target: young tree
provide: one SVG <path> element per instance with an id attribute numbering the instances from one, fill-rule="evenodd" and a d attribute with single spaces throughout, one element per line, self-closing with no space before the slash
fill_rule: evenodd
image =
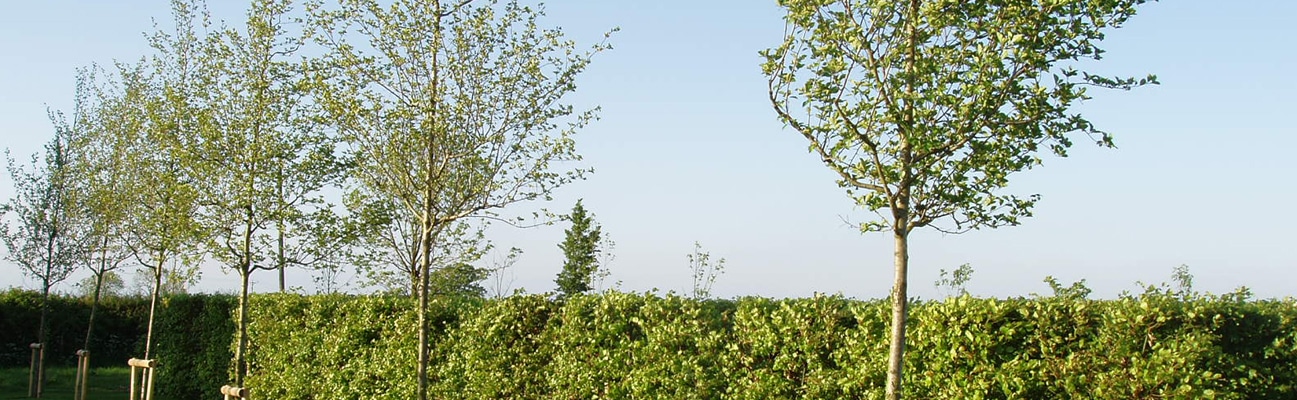
<path id="1" fill-rule="evenodd" d="M 127 247 L 133 258 L 152 275 L 149 318 L 143 358 L 148 359 L 151 355 L 155 316 L 169 265 L 193 265 L 196 257 L 193 251 L 203 239 L 195 220 L 198 203 L 198 191 L 185 163 L 186 144 L 205 121 L 189 93 L 202 90 L 202 70 L 198 62 L 199 29 L 208 25 L 205 11 L 198 4 L 172 0 L 174 32 L 157 31 L 148 38 L 156 53 L 137 64 L 119 64 L 117 84 L 107 115 L 113 117 L 103 128 L 105 138 L 116 138 L 125 148 L 125 165 L 129 166 L 119 176 L 122 196 L 128 207 L 124 227 Z"/>
<path id="2" fill-rule="evenodd" d="M 197 264 L 184 262 L 178 259 L 163 269 L 163 274 L 160 278 L 155 275 L 157 269 L 151 268 L 137 269 L 133 271 L 127 292 L 144 296 L 150 296 L 156 293 L 159 297 L 189 293 L 191 288 L 202 278 Z"/>
<path id="3" fill-rule="evenodd" d="M 1071 108 L 1087 98 L 1086 87 L 1129 89 L 1156 81 L 1151 76 L 1145 79 L 1101 77 L 1076 69 L 1085 60 L 1101 58 L 1099 43 L 1106 30 L 1121 26 L 1144 0 L 978 1 L 780 0 L 786 11 L 786 35 L 780 46 L 764 51 L 763 73 L 769 78 L 769 98 L 780 120 L 808 139 L 813 153 L 838 175 L 838 181 L 861 206 L 879 214 L 879 219 L 861 225 L 863 231 L 891 231 L 895 242 L 892 332 L 886 392 L 888 399 L 900 398 L 907 304 L 908 236 L 913 230 L 928 226 L 948 232 L 1018 224 L 1039 198 L 1001 194 L 1010 175 L 1041 164 L 1038 152 L 1046 150 L 1064 157 L 1075 133 L 1085 134 L 1103 147 L 1112 147 L 1111 137 Z"/>
<path id="4" fill-rule="evenodd" d="M 485 268 L 478 267 L 465 263 L 461 263 L 434 270 L 430 279 L 430 293 L 434 296 L 465 298 L 484 298 L 487 290 L 479 284 L 488 277 L 491 271 Z"/>
<path id="5" fill-rule="evenodd" d="M 598 258 L 600 249 L 599 244 L 603 238 L 601 228 L 593 219 L 593 215 L 588 214 L 581 201 L 578 199 L 568 218 L 572 224 L 571 228 L 565 230 L 565 240 L 557 246 L 564 251 L 565 259 L 562 269 L 555 279 L 558 289 L 560 299 L 583 293 L 589 292 L 592 288 L 592 283 L 599 268 Z"/>
<path id="6" fill-rule="evenodd" d="M 32 156 L 29 167 L 18 165 L 6 148 L 7 169 L 15 191 L 14 196 L 0 206 L 0 239 L 8 250 L 4 258 L 20 267 L 23 274 L 38 281 L 41 288 L 41 312 L 37 330 L 36 343 L 46 344 L 48 333 L 49 294 L 53 286 L 67 279 L 76 269 L 83 252 L 83 222 L 74 202 L 72 160 L 74 156 L 69 142 L 76 127 L 68 122 L 62 114 L 52 111 L 49 116 L 55 128 L 54 136 L 45 147 L 45 157 Z M 38 381 L 37 388 L 43 388 L 44 376 L 44 347 L 42 347 L 35 372 Z"/>
<path id="7" fill-rule="evenodd" d="M 585 169 L 562 170 L 560 163 L 579 160 L 571 135 L 594 117 L 593 111 L 576 113 L 560 100 L 575 88 L 575 78 L 587 66 L 592 54 L 607 47 L 601 44 L 582 53 L 556 29 L 539 29 L 537 20 L 544 12 L 515 3 L 397 0 L 385 6 L 374 0 L 343 0 L 338 10 L 328 10 L 313 4 L 313 32 L 331 52 L 330 58 L 337 68 L 319 77 L 327 82 L 319 97 L 359 161 L 352 175 L 361 187 L 378 199 L 396 205 L 401 219 L 416 223 L 418 239 L 413 258 L 418 267 L 419 323 L 418 399 L 427 400 L 429 347 L 427 315 L 432 258 L 446 231 L 468 217 L 495 217 L 492 211 L 520 202 L 549 198 L 553 189 L 584 176 Z M 354 31 L 358 38 L 338 33 Z"/>
<path id="8" fill-rule="evenodd" d="M 939 279 L 934 283 L 934 287 L 944 292 L 945 297 L 963 296 L 969 294 L 966 286 L 969 281 L 974 270 L 970 264 L 966 263 L 961 265 L 952 271 L 948 271 L 943 268 L 939 270 Z"/>
<path id="9" fill-rule="evenodd" d="M 120 297 L 129 294 L 125 279 L 116 270 L 105 272 L 98 276 L 92 275 L 84 278 L 75 284 L 77 290 L 76 294 L 80 297 L 87 299 L 91 299 L 95 297 L 106 298 Z"/>
<path id="10" fill-rule="evenodd" d="M 721 258 L 712 264 L 710 252 L 704 251 L 700 243 L 695 242 L 693 252 L 687 255 L 692 278 L 691 294 L 694 299 L 704 299 L 710 297 L 712 288 L 716 279 L 719 275 L 724 273 L 726 258 Z"/>
<path id="11" fill-rule="evenodd" d="M 200 106 L 199 115 L 205 118 L 185 146 L 188 173 L 203 178 L 194 181 L 202 195 L 198 218 L 202 230 L 210 237 L 205 246 L 211 256 L 239 275 L 238 344 L 235 349 L 235 386 L 242 386 L 246 374 L 249 275 L 259 270 L 281 270 L 289 264 L 305 264 L 322 257 L 326 241 L 318 235 L 331 232 L 326 225 L 335 220 L 327 215 L 332 210 L 321 199 L 320 190 L 333 183 L 341 170 L 333 155 L 335 143 L 314 123 L 304 71 L 305 64 L 295 53 L 303 46 L 301 36 L 287 30 L 294 24 L 290 0 L 254 0 L 241 27 L 222 28 L 201 42 L 199 60 L 205 72 L 200 78 L 204 90 L 187 93 Z"/>
<path id="12" fill-rule="evenodd" d="M 377 288 L 390 293 L 401 293 L 417 297 L 421 280 L 418 249 L 421 227 L 417 220 L 403 217 L 397 205 L 374 196 L 364 195 L 362 191 L 357 190 L 350 193 L 345 202 L 352 211 L 358 248 L 352 255 L 351 260 L 365 279 L 362 285 Z M 440 242 L 431 253 L 430 272 L 462 264 L 473 264 L 494 247 L 485 237 L 483 227 L 460 221 L 442 232 Z"/>
<path id="13" fill-rule="evenodd" d="M 89 351 L 98 306 L 104 284 L 112 281 L 119 289 L 125 285 L 114 271 L 132 256 L 125 243 L 124 227 L 129 209 L 129 198 L 125 193 L 122 177 L 127 173 L 126 156 L 127 148 L 118 136 L 120 119 L 115 113 L 125 111 L 121 102 L 112 97 L 116 93 L 97 87 L 95 79 L 99 69 L 93 68 L 79 71 L 77 93 L 74 105 L 80 129 L 74 130 L 70 142 L 80 156 L 73 158 L 72 168 L 75 177 L 73 203 L 83 216 L 85 225 L 84 254 L 80 261 L 91 273 L 90 281 L 85 287 L 91 294 L 92 301 L 83 348 Z"/>

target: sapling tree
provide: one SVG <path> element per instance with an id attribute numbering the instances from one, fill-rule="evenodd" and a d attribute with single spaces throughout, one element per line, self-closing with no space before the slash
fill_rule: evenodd
<path id="1" fill-rule="evenodd" d="M 44 157 L 32 155 L 29 166 L 18 164 L 6 148 L 7 169 L 14 189 L 14 195 L 0 206 L 0 239 L 6 250 L 5 259 L 17 265 L 24 275 L 37 281 L 41 292 L 41 311 L 36 333 L 36 343 L 45 344 L 48 333 L 49 295 L 53 286 L 65 280 L 81 265 L 79 259 L 83 253 L 84 223 L 74 201 L 74 172 L 71 166 L 74 155 L 69 142 L 76 127 L 60 113 L 50 112 L 50 119 L 54 126 L 54 135 L 46 145 Z M 44 376 L 44 346 L 40 350 L 35 372 L 38 382 L 34 388 L 43 388 Z"/>
<path id="2" fill-rule="evenodd" d="M 199 60 L 206 74 L 200 76 L 204 90 L 186 93 L 194 100 L 204 121 L 186 143 L 184 157 L 188 173 L 203 178 L 193 181 L 201 194 L 198 221 L 207 238 L 207 253 L 239 276 L 240 290 L 234 384 L 241 387 L 248 372 L 247 357 L 248 296 L 251 274 L 259 270 L 281 270 L 289 264 L 304 264 L 321 257 L 328 241 L 315 235 L 330 234 L 330 208 L 321 200 L 320 191 L 334 182 L 341 169 L 334 157 L 334 142 L 315 121 L 304 69 L 307 64 L 297 53 L 303 45 L 302 36 L 289 28 L 302 26 L 294 22 L 290 0 L 256 0 L 251 2 L 244 23 L 219 29 L 200 41 Z"/>
<path id="3" fill-rule="evenodd" d="M 583 53 L 557 29 L 542 29 L 538 20 L 544 12 L 514 2 L 428 1 L 400 0 L 382 4 L 375 0 L 342 0 L 338 8 L 326 9 L 320 4 L 312 5 L 312 28 L 318 41 L 330 50 L 329 59 L 334 67 L 317 75 L 323 84 L 318 96 L 357 161 L 351 177 L 372 196 L 396 206 L 399 218 L 412 222 L 418 236 L 413 259 L 418 270 L 419 330 L 418 397 L 423 400 L 428 398 L 429 330 L 427 315 L 433 255 L 449 230 L 468 217 L 499 218 L 495 211 L 519 202 L 548 199 L 556 188 L 583 177 L 587 170 L 569 167 L 568 162 L 579 160 L 572 135 L 596 116 L 593 111 L 579 112 L 561 100 L 575 89 L 575 77 L 587 67 L 592 54 L 608 47 L 602 43 Z"/>
<path id="4" fill-rule="evenodd" d="M 414 297 L 418 295 L 421 281 L 418 249 L 421 227 L 417 220 L 404 217 L 399 206 L 390 201 L 356 190 L 348 194 L 344 202 L 352 212 L 356 248 L 350 255 L 350 259 L 364 279 L 361 285 L 382 290 L 391 293 L 401 293 Z M 441 269 L 463 264 L 472 264 L 479 260 L 494 247 L 485 237 L 483 225 L 460 221 L 442 231 L 438 245 L 432 250 L 429 270 L 435 274 Z"/>
<path id="5" fill-rule="evenodd" d="M 206 13 L 197 4 L 175 0 L 171 2 L 174 30 L 169 32 L 159 29 L 149 36 L 149 43 L 156 53 L 138 63 L 117 64 L 117 76 L 112 94 L 105 97 L 106 121 L 101 128 L 103 139 L 117 141 L 125 148 L 123 164 L 128 166 L 116 177 L 127 209 L 124 222 L 125 244 L 132 257 L 152 279 L 150 294 L 150 310 L 143 357 L 147 359 L 151 356 L 157 307 L 162 294 L 168 266 L 193 265 L 195 257 L 194 250 L 202 239 L 195 220 L 198 203 L 198 193 L 184 156 L 185 145 L 204 122 L 189 94 L 202 88 L 202 71 L 198 64 L 199 29 L 207 25 Z"/>
<path id="6" fill-rule="evenodd" d="M 810 151 L 837 175 L 838 182 L 861 207 L 877 213 L 878 219 L 861 224 L 862 231 L 891 231 L 895 246 L 891 341 L 885 393 L 888 399 L 900 399 L 907 310 L 908 239 L 914 230 L 929 227 L 948 232 L 1013 225 L 1029 215 L 1038 195 L 1018 196 L 1002 192 L 1012 174 L 1041 165 L 1041 151 L 1064 156 L 1078 134 L 1108 148 L 1113 138 L 1072 108 L 1089 97 L 1087 88 L 1128 89 L 1155 82 L 1153 78 L 1104 77 L 1079 70 L 1090 60 L 1098 60 L 1104 52 L 1097 46 L 1106 32 L 1125 23 L 1145 0 L 971 1 L 941 0 L 780 0 L 786 11 L 785 37 L 779 45 L 763 52 L 762 72 L 769 78 L 768 97 L 779 119 L 808 140 Z"/>
<path id="7" fill-rule="evenodd" d="M 105 281 L 114 277 L 119 286 L 125 286 L 115 271 L 132 256 L 125 243 L 125 224 L 130 207 L 129 197 L 126 192 L 122 178 L 127 172 L 126 156 L 127 146 L 117 135 L 121 120 L 115 113 L 122 112 L 123 103 L 112 97 L 116 92 L 98 87 L 95 78 L 99 71 L 97 68 L 79 70 L 74 114 L 80 129 L 72 130 L 71 145 L 78 150 L 79 156 L 74 158 L 71 166 L 75 177 L 72 203 L 80 210 L 85 224 L 84 253 L 79 261 L 91 272 L 90 281 L 86 288 L 91 294 L 91 307 L 88 319 L 83 349 L 89 350 L 97 311 Z"/>
<path id="8" fill-rule="evenodd" d="M 565 240 L 557 246 L 563 251 L 565 259 L 561 270 L 555 279 L 560 299 L 591 291 L 599 268 L 600 243 L 603 238 L 600 226 L 593 220 L 593 216 L 584 207 L 581 200 L 578 200 L 568 217 L 571 223 L 571 227 L 565 231 Z"/>
<path id="9" fill-rule="evenodd" d="M 608 289 L 607 282 L 611 275 L 611 267 L 616 258 L 616 243 L 608 232 L 604 232 L 596 248 L 598 256 L 597 259 L 597 269 L 593 272 L 592 277 L 593 282 L 592 286 L 595 291 L 602 292 Z M 621 281 L 612 282 L 614 287 L 620 287 Z"/>
<path id="10" fill-rule="evenodd" d="M 108 271 L 99 276 L 92 275 L 84 278 L 75 284 L 77 290 L 76 294 L 80 297 L 90 299 L 96 296 L 103 298 L 109 298 L 125 296 L 130 294 L 127 283 L 121 274 L 117 271 Z"/>
<path id="11" fill-rule="evenodd" d="M 710 252 L 705 251 L 700 243 L 695 241 L 693 251 L 687 257 L 692 279 L 691 296 L 696 299 L 704 299 L 710 297 L 712 293 L 712 288 L 717 278 L 724 273 L 726 259 L 723 258 L 713 261 Z"/>
<path id="12" fill-rule="evenodd" d="M 934 287 L 945 292 L 946 297 L 967 295 L 968 291 L 966 286 L 970 279 L 974 271 L 970 264 L 965 263 L 950 272 L 944 269 L 939 269 L 939 279 L 934 283 Z"/>

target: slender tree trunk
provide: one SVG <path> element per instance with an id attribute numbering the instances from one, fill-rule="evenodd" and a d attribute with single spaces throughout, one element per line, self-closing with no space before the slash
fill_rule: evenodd
<path id="1" fill-rule="evenodd" d="M 244 378 L 247 372 L 246 358 L 247 346 L 249 276 L 256 267 L 253 263 L 252 255 L 253 219 L 253 208 L 249 205 L 246 210 L 245 217 L 245 225 L 243 233 L 242 254 L 242 260 L 239 266 L 241 288 L 239 301 L 238 324 L 238 344 L 235 356 L 236 371 L 235 386 L 243 387 Z M 249 187 L 253 186 L 249 182 Z"/>
<path id="2" fill-rule="evenodd" d="M 422 256 L 419 262 L 420 302 L 418 318 L 420 327 L 419 342 L 419 385 L 418 396 L 419 400 L 428 400 L 428 370 L 430 359 L 429 330 L 427 316 L 433 236 L 438 225 L 433 212 L 434 190 L 433 186 L 435 155 L 435 135 L 430 133 L 426 136 L 425 147 L 426 156 L 423 208 L 423 218 L 420 222 L 422 243 L 419 250 Z M 432 0 L 434 12 L 433 17 L 433 37 L 430 76 L 432 111 L 431 119 L 434 129 L 440 129 L 439 112 L 440 105 L 439 74 L 439 51 L 442 44 L 442 25 L 443 9 L 440 0 Z"/>
<path id="3" fill-rule="evenodd" d="M 102 269 L 100 269 L 101 272 L 96 274 L 95 288 L 93 293 L 92 306 L 90 311 L 84 343 L 82 349 L 89 351 L 93 328 L 98 305 L 99 305 L 101 297 L 101 291 L 104 278 L 104 273 Z"/>
<path id="4" fill-rule="evenodd" d="M 279 289 L 280 293 L 285 293 L 285 270 L 287 261 L 285 255 L 285 246 L 284 219 L 283 214 L 285 211 L 281 209 L 276 216 L 277 245 L 277 256 L 276 260 L 279 278 Z M 284 175 L 283 170 L 283 161 L 277 163 L 276 176 L 276 199 L 283 203 L 285 196 L 283 186 Z M 277 206 L 284 207 L 282 203 Z"/>
<path id="5" fill-rule="evenodd" d="M 39 398 L 43 393 L 45 382 L 45 362 L 44 358 L 47 345 L 46 341 L 48 334 L 49 295 L 52 284 L 48 279 L 44 279 L 42 289 L 41 313 L 38 328 L 37 343 L 41 344 L 38 350 L 37 361 L 35 370 L 36 378 L 36 397 Z"/>
<path id="6" fill-rule="evenodd" d="M 908 236 L 912 228 L 909 211 L 910 203 L 912 152 L 909 141 L 909 135 L 917 125 L 915 77 L 917 73 L 916 69 L 918 26 L 920 22 L 920 0 L 910 0 L 907 14 L 908 36 L 908 52 L 905 69 L 907 73 L 906 82 L 906 98 L 903 104 L 905 124 L 900 128 L 902 153 L 900 159 L 902 166 L 902 175 L 897 185 L 899 186 L 889 205 L 893 214 L 894 252 L 894 262 L 895 274 L 892 296 L 892 320 L 888 368 L 885 394 L 886 400 L 900 400 L 903 396 L 903 378 L 904 356 L 906 344 L 906 325 L 908 309 Z"/>
<path id="7" fill-rule="evenodd" d="M 108 264 L 107 261 L 107 249 L 108 237 L 104 236 L 102 243 L 98 270 L 95 274 L 96 279 L 93 297 L 84 344 L 82 350 L 90 351 L 90 345 L 97 308 L 100 302 L 102 287 Z"/>
<path id="8" fill-rule="evenodd" d="M 145 348 L 144 359 L 150 359 L 152 344 L 152 339 L 154 328 L 154 324 L 156 313 L 156 308 L 160 295 L 162 283 L 162 278 L 165 261 L 159 261 L 154 270 L 154 285 L 150 300 L 149 319 L 146 336 L 146 344 Z M 158 260 L 163 260 L 160 256 Z"/>
<path id="9" fill-rule="evenodd" d="M 421 237 L 420 251 L 422 252 L 419 269 L 418 291 L 419 301 L 418 321 L 419 325 L 419 351 L 418 380 L 419 384 L 418 393 L 420 400 L 428 400 L 428 370 L 430 358 L 429 349 L 429 332 L 427 318 L 427 312 L 429 300 L 429 284 L 430 258 L 431 254 L 430 247 L 432 241 L 430 225 L 430 217 L 427 217 L 428 222 L 423 222 L 424 228 Z M 427 202 L 431 202 L 430 197 Z"/>
<path id="10" fill-rule="evenodd" d="M 283 224 L 281 220 L 277 225 L 277 234 L 278 246 L 277 263 L 279 279 L 279 290 L 282 294 L 286 291 L 285 286 L 285 269 L 286 265 L 285 250 L 285 236 L 283 230 Z"/>
<path id="11" fill-rule="evenodd" d="M 238 306 L 238 316 L 239 320 L 238 337 L 238 345 L 236 349 L 235 359 L 236 361 L 235 382 L 234 386 L 243 387 L 243 382 L 246 372 L 246 366 L 247 336 L 248 318 L 247 314 L 248 306 L 248 288 L 250 269 L 247 269 L 240 274 L 241 288 Z"/>
<path id="12" fill-rule="evenodd" d="M 894 233 L 895 248 L 894 256 L 895 278 L 892 296 L 892 320 L 886 388 L 886 399 L 891 400 L 900 400 L 902 396 L 903 365 L 906 342 L 906 324 L 908 308 L 907 285 L 908 263 L 908 232 L 902 229 L 897 229 Z"/>

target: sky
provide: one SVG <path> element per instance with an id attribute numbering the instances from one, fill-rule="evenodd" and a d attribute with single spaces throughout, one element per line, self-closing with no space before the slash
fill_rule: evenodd
<path id="1" fill-rule="evenodd" d="M 1144 4 L 1124 28 L 1108 33 L 1105 59 L 1086 68 L 1106 75 L 1158 75 L 1162 84 L 1129 91 L 1099 91 L 1078 110 L 1115 137 L 1118 149 L 1100 149 L 1080 139 L 1068 158 L 1046 157 L 1043 167 L 1011 177 L 1010 193 L 1043 195 L 1032 216 L 1018 226 L 951 235 L 919 230 L 911 236 L 910 294 L 922 298 L 939 298 L 943 292 L 933 287 L 939 272 L 967 263 L 975 270 L 966 288 L 976 296 L 1009 297 L 1049 294 L 1046 275 L 1067 283 L 1083 279 L 1097 297 L 1112 298 L 1143 283 L 1169 282 L 1173 267 L 1188 265 L 1197 290 L 1223 293 L 1245 285 L 1260 298 L 1297 296 L 1297 157 L 1297 132 L 1290 120 L 1297 114 L 1297 56 L 1291 41 L 1297 37 L 1297 2 L 1274 0 L 1239 2 L 1183 0 Z M 820 292 L 867 299 L 887 296 L 892 282 L 892 238 L 886 233 L 861 233 L 852 223 L 870 218 L 835 183 L 833 174 L 809 153 L 805 139 L 779 122 L 768 104 L 758 51 L 777 45 L 784 31 L 781 9 L 773 2 L 725 0 L 704 1 L 556 0 L 547 5 L 546 25 L 559 26 L 579 44 L 593 44 L 614 26 L 613 50 L 597 55 L 569 100 L 579 108 L 602 107 L 601 118 L 577 135 L 582 164 L 596 170 L 587 180 L 559 188 L 551 202 L 504 210 L 519 215 L 540 206 L 562 213 L 579 198 L 616 243 L 605 286 L 631 291 L 688 291 L 692 280 L 686 257 L 697 242 L 714 258 L 727 260 L 712 292 L 718 296 L 806 297 Z M 170 19 L 166 1 L 0 1 L 0 144 L 21 160 L 36 152 L 53 135 L 46 108 L 69 110 L 77 67 L 138 59 L 149 52 L 142 33 Z M 492 227 L 488 234 L 499 248 L 517 247 L 524 252 L 499 286 L 533 293 L 551 291 L 562 261 L 563 224 L 532 228 Z M 236 276 L 207 264 L 197 291 L 235 291 Z M 0 261 L 0 287 L 37 285 L 8 261 Z M 215 18 L 240 22 L 242 1 L 212 1 Z M 309 271 L 289 270 L 288 285 L 314 290 Z M 252 276 L 256 292 L 276 287 L 275 274 L 259 272 Z M 0 199 L 13 196 L 7 174 L 0 178 Z"/>

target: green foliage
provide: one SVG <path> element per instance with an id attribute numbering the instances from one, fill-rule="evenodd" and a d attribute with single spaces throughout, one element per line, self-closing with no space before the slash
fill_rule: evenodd
<path id="1" fill-rule="evenodd" d="M 949 272 L 944 269 L 939 269 L 939 279 L 934 283 L 934 287 L 945 292 L 946 297 L 964 295 L 968 294 L 966 286 L 968 281 L 971 280 L 971 276 L 974 271 L 970 264 L 965 263 L 961 265 L 954 270 Z"/>
<path id="2" fill-rule="evenodd" d="M 1028 215 L 1038 196 L 1021 197 L 999 193 L 1008 185 L 1010 175 L 1041 164 L 1038 152 L 1048 151 L 1064 157 L 1074 134 L 1087 135 L 1101 146 L 1112 147 L 1112 137 L 1072 109 L 1089 98 L 1087 88 L 1129 89 L 1156 82 L 1156 78 L 1101 77 L 1076 69 L 1087 61 L 1100 59 L 1104 51 L 1098 47 L 1106 32 L 1121 26 L 1145 0 L 1066 1 L 1049 3 L 973 1 L 784 0 L 788 34 L 779 46 L 762 52 L 770 99 L 780 119 L 809 140 L 812 149 L 839 177 L 839 182 L 862 207 L 875 211 L 887 208 L 892 214 L 861 226 L 867 230 L 895 229 L 901 232 L 945 220 L 949 232 L 1016 224 Z"/>
<path id="3" fill-rule="evenodd" d="M 413 371 L 415 363 L 417 320 L 411 311 L 416 305 L 413 299 L 403 296 L 378 296 L 362 297 L 341 295 L 305 296 L 291 294 L 255 295 L 250 308 L 251 312 L 249 360 L 251 371 L 246 383 L 258 397 L 282 399 L 353 398 L 376 399 L 408 399 L 414 396 L 416 386 Z M 445 327 L 456 323 L 457 312 L 467 312 L 476 303 L 459 300 L 437 300 L 429 307 L 434 338 L 443 338 Z"/>
<path id="4" fill-rule="evenodd" d="M 230 347 L 231 339 L 235 334 L 235 324 L 232 316 L 238 300 L 233 295 L 213 294 L 182 294 L 168 297 L 161 303 L 155 326 L 156 357 L 158 361 L 156 394 L 162 398 L 191 399 L 212 397 L 222 385 L 228 384 L 232 375 L 232 364 L 233 354 Z"/>
<path id="5" fill-rule="evenodd" d="M 75 284 L 75 292 L 78 296 L 89 299 L 93 299 L 96 291 L 96 286 L 102 284 L 98 289 L 102 298 L 115 297 L 119 297 L 127 294 L 126 289 L 126 283 L 120 274 L 113 270 L 108 270 L 103 272 L 101 284 L 98 277 L 91 275 L 87 276 Z"/>
<path id="6" fill-rule="evenodd" d="M 892 326 L 887 399 L 900 399 L 907 324 L 908 235 L 917 228 L 932 227 L 943 232 L 959 233 L 974 229 L 1017 225 L 1030 214 L 1040 196 L 1005 193 L 1012 175 L 1040 165 L 1042 151 L 1065 157 L 1075 135 L 1084 135 L 1103 147 L 1113 147 L 1112 137 L 1074 110 L 1089 97 L 1089 87 L 1126 90 L 1157 82 L 1155 78 L 1102 77 L 1076 68 L 1100 59 L 1104 51 L 1097 46 L 1108 31 L 1122 26 L 1146 0 L 1000 1 L 780 0 L 786 22 L 784 39 L 775 47 L 761 52 L 771 105 L 780 120 L 809 141 L 809 150 L 837 175 L 837 182 L 859 206 L 878 216 L 859 225 L 862 231 L 892 231 L 896 247 Z"/>
<path id="7" fill-rule="evenodd" d="M 882 398 L 886 371 L 889 305 L 885 300 L 859 301 L 832 296 L 784 300 L 749 298 L 729 301 L 611 292 L 600 296 L 576 295 L 558 303 L 541 294 L 487 301 L 438 299 L 433 305 L 431 396 L 440 398 L 487 399 L 654 398 L 717 399 L 818 398 Z M 1290 366 L 1297 362 L 1297 304 L 1292 301 L 1239 301 L 1237 295 L 1181 297 L 1177 292 L 1159 289 L 1104 302 L 1069 296 L 1000 300 L 962 296 L 916 304 L 912 309 L 907 398 L 1075 398 L 1103 399 L 1162 398 L 1283 399 L 1297 397 L 1297 375 Z M 335 398 L 406 399 L 414 394 L 413 353 L 417 323 L 409 312 L 416 304 L 405 297 L 254 295 L 250 360 L 255 368 L 247 383 L 265 396 L 282 399 Z"/>
<path id="8" fill-rule="evenodd" d="M 1065 286 L 1052 276 L 1046 276 L 1044 282 L 1048 284 L 1052 291 L 1053 296 L 1076 300 L 1085 299 L 1090 295 L 1091 291 L 1085 284 L 1085 279 L 1072 283 L 1070 286 Z"/>
<path id="9" fill-rule="evenodd" d="M 484 268 L 480 268 L 466 263 L 459 263 L 438 269 L 432 272 L 430 278 L 430 292 L 433 296 L 483 298 L 486 294 L 486 289 L 480 285 L 489 275 L 490 271 Z"/>
<path id="10" fill-rule="evenodd" d="M 692 279 L 691 296 L 696 299 L 700 299 L 710 297 L 712 288 L 718 276 L 724 273 L 726 259 L 722 258 L 713 263 L 709 252 L 704 251 L 700 243 L 695 242 L 693 251 L 687 256 Z"/>
<path id="11" fill-rule="evenodd" d="M 124 361 L 136 355 L 137 347 L 141 347 L 148 310 L 147 299 L 139 297 L 116 297 L 102 299 L 97 312 L 95 324 L 95 333 L 90 344 L 92 352 L 91 363 L 95 367 L 124 365 Z M 29 344 L 35 342 L 35 333 L 32 327 L 36 326 L 40 317 L 40 293 L 26 290 L 11 289 L 0 292 L 0 367 L 26 367 L 30 359 Z M 87 321 L 90 310 L 91 300 L 78 296 L 50 296 L 49 333 L 46 342 L 47 348 L 46 357 L 48 366 L 76 366 L 75 352 L 83 347 Z"/>
<path id="12" fill-rule="evenodd" d="M 160 305 L 156 328 L 156 357 L 160 366 L 157 371 L 157 393 L 160 398 L 187 399 L 208 397 L 222 385 L 228 383 L 232 354 L 229 347 L 234 331 L 232 312 L 236 299 L 229 295 L 180 295 L 167 298 Z M 91 362 L 93 367 L 124 367 L 126 359 L 142 357 L 145 333 L 149 311 L 149 298 L 128 296 L 102 298 L 97 310 L 94 335 L 91 342 Z M 26 368 L 30 354 L 28 346 L 33 340 L 29 327 L 34 325 L 39 317 L 40 294 L 32 291 L 11 289 L 0 293 L 0 366 Z M 47 363 L 51 366 L 76 366 L 75 352 L 82 347 L 91 300 L 76 296 L 51 296 L 50 335 L 48 339 Z M 50 385 L 60 384 L 52 379 Z"/>
<path id="13" fill-rule="evenodd" d="M 586 293 L 592 290 L 592 283 L 595 274 L 599 267 L 599 244 L 602 239 L 601 227 L 593 219 L 593 215 L 589 215 L 579 199 L 568 217 L 572 225 L 569 229 L 565 230 L 565 240 L 557 246 L 563 251 L 565 259 L 562 269 L 555 280 L 559 296 L 563 298 L 582 293 Z"/>

